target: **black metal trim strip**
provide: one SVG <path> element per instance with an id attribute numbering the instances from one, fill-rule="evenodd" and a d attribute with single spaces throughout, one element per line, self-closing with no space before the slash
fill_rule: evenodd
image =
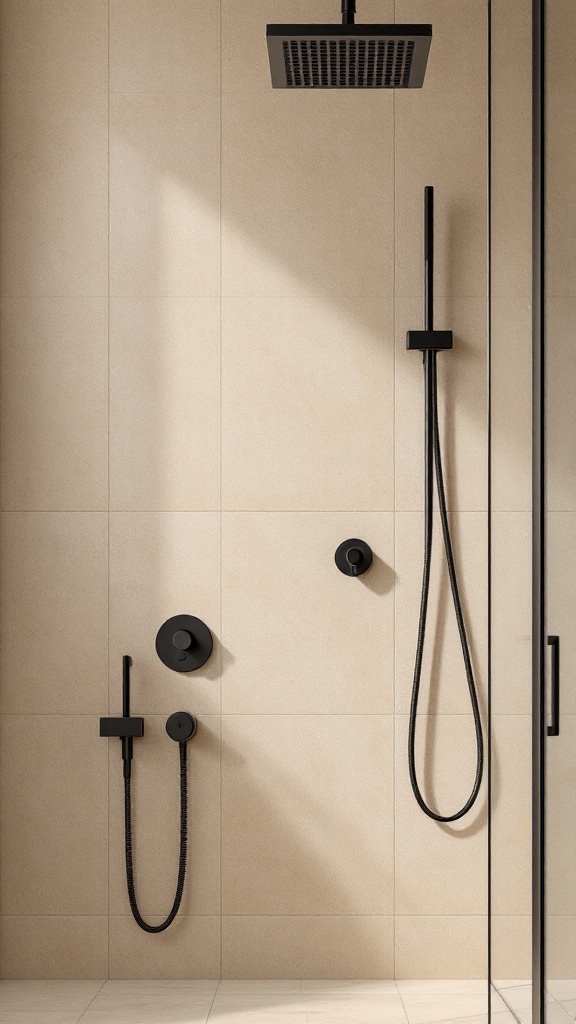
<path id="1" fill-rule="evenodd" d="M 546 804 L 545 781 L 546 696 L 545 687 L 545 573 L 546 569 L 545 526 L 545 327 L 544 311 L 545 279 L 545 28 L 546 0 L 533 0 L 533 173 L 532 196 L 533 234 L 533 469 L 532 494 L 533 535 L 532 598 L 533 605 L 532 640 L 532 735 L 533 830 L 532 839 L 532 944 L 533 1024 L 545 1024 L 545 810 Z"/>
<path id="2" fill-rule="evenodd" d="M 488 110 L 487 199 L 488 203 L 487 246 L 487 399 L 488 444 L 487 489 L 488 524 L 487 549 L 487 731 L 487 808 L 488 812 L 487 829 L 487 940 L 488 944 L 487 959 L 488 990 L 487 994 L 488 1022 L 492 1021 L 491 1000 L 492 976 L 492 768 L 492 566 L 492 184 L 492 140 L 493 130 L 492 107 L 492 20 L 493 16 L 492 1 L 488 0 L 488 39 L 487 43 L 488 55 Z"/>

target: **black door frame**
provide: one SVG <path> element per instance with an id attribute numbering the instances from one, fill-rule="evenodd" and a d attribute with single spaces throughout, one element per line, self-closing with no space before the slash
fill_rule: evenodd
<path id="1" fill-rule="evenodd" d="M 532 948 L 533 1024 L 545 1024 L 545 857 L 546 747 L 545 743 L 547 715 L 546 694 L 546 557 L 545 534 L 546 525 L 545 488 L 545 256 L 545 38 L 546 0 L 533 0 L 533 141 L 533 172 L 532 195 L 533 229 L 533 407 L 532 415 L 533 449 L 532 513 L 533 517 L 532 618 L 532 712 L 533 716 L 532 763 L 533 805 L 532 865 Z"/>

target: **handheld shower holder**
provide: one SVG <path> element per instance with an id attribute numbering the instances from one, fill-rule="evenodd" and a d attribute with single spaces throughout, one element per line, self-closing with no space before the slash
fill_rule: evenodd
<path id="1" fill-rule="evenodd" d="M 406 344 L 407 350 L 424 352 L 428 351 L 432 351 L 436 352 L 450 350 L 453 348 L 453 331 L 427 330 L 414 330 L 407 332 Z"/>
<path id="2" fill-rule="evenodd" d="M 132 800 L 131 781 L 131 763 L 133 756 L 133 739 L 144 735 L 144 718 L 130 716 L 130 670 L 132 663 L 130 656 L 124 655 L 122 661 L 122 718 L 100 718 L 100 736 L 121 738 L 122 748 L 124 791 L 124 829 L 126 876 L 129 902 L 132 915 L 138 926 L 147 933 L 159 933 L 165 931 L 175 919 L 180 909 L 185 882 L 188 844 L 188 814 L 187 743 L 197 732 L 197 720 L 187 712 L 177 712 L 169 716 L 166 723 L 166 731 L 169 737 L 178 743 L 180 768 L 180 833 L 178 877 L 175 896 L 170 912 L 162 923 L 153 925 L 144 920 L 138 907 L 135 888 L 133 854 Z"/>

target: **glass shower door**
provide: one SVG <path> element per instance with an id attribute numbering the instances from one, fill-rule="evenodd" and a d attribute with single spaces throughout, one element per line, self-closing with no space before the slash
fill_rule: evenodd
<path id="1" fill-rule="evenodd" d="M 576 37 L 576 3 L 572 0 L 546 0 L 544 11 L 544 212 L 544 269 L 545 463 L 544 471 L 545 603 L 546 708 L 544 765 L 545 785 L 544 963 L 546 1018 L 551 1024 L 569 1024 L 576 1019 L 576 63 L 573 56 Z"/>

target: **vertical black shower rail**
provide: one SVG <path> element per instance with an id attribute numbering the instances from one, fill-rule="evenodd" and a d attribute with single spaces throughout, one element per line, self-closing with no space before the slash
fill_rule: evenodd
<path id="1" fill-rule="evenodd" d="M 545 546 L 545 322 L 544 318 L 545 250 L 545 29 L 546 0 L 532 0 L 533 59 L 533 179 L 532 183 L 533 223 L 533 433 L 532 552 L 533 556 L 532 603 L 533 611 L 532 634 L 533 735 L 532 746 L 533 820 L 532 859 L 532 936 L 533 1024 L 545 1024 L 545 817 L 546 797 L 545 793 L 546 684 Z"/>
<path id="2" fill-rule="evenodd" d="M 425 513 L 427 520 L 425 524 L 425 534 L 427 539 L 433 530 L 432 516 L 434 477 L 434 395 L 437 353 L 431 349 L 423 352 L 423 360 L 425 367 Z M 426 186 L 424 192 L 424 327 L 426 331 L 433 331 L 434 315 L 434 190 L 432 186 Z"/>

